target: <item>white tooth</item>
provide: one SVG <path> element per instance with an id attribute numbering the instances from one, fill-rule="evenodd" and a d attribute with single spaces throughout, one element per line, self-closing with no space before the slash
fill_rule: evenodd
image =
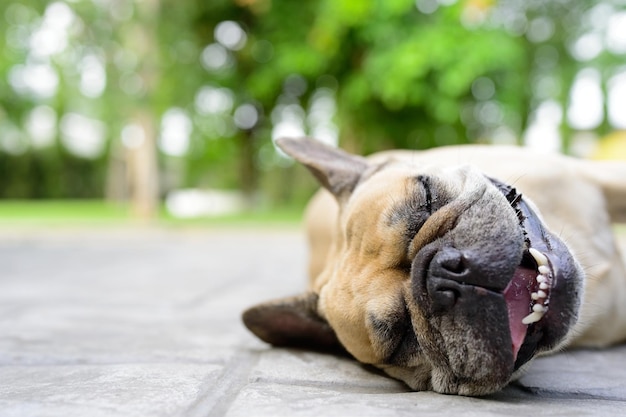
<path id="1" fill-rule="evenodd" d="M 527 325 L 533 323 L 538 322 L 543 317 L 544 313 L 534 312 L 527 316 L 522 319 L 522 323 Z"/>
<path id="2" fill-rule="evenodd" d="M 547 297 L 547 293 L 541 290 L 537 292 L 538 297 L 544 299 Z"/>
<path id="3" fill-rule="evenodd" d="M 545 290 L 549 288 L 548 284 L 544 282 L 539 285 L 540 290 Z"/>
<path id="4" fill-rule="evenodd" d="M 532 308 L 534 312 L 543 313 L 545 312 L 545 309 L 543 305 L 539 304 L 534 304 Z"/>
<path id="5" fill-rule="evenodd" d="M 540 274 L 547 276 L 550 274 L 550 269 L 548 266 L 542 265 L 538 267 L 538 270 Z"/>
<path id="6" fill-rule="evenodd" d="M 538 300 L 540 298 L 538 294 L 539 293 L 534 292 L 532 293 L 531 294 L 531 298 L 534 300 Z"/>
<path id="7" fill-rule="evenodd" d="M 547 277 L 546 277 L 543 275 L 539 275 L 536 277 L 536 281 L 539 283 L 543 283 L 547 282 Z"/>
<path id="8" fill-rule="evenodd" d="M 537 263 L 539 267 L 542 266 L 548 266 L 548 260 L 546 256 L 544 254 L 537 250 L 533 248 L 529 248 L 529 252 L 533 257 Z"/>

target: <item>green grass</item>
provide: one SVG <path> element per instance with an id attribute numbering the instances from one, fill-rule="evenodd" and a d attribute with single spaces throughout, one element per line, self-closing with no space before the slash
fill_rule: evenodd
<path id="1" fill-rule="evenodd" d="M 102 224 L 121 223 L 130 220 L 129 211 L 126 207 L 95 200 L 0 200 L 0 224 L 4 226 L 37 225 L 59 225 Z"/>
<path id="2" fill-rule="evenodd" d="M 98 200 L 0 200 L 0 227 L 23 226 L 100 226 L 131 225 L 138 222 L 127 205 L 116 204 Z M 303 207 L 289 207 L 273 209 L 265 208 L 243 213 L 222 216 L 188 219 L 181 219 L 171 216 L 162 206 L 154 223 L 158 225 L 177 227 L 192 226 L 196 227 L 241 226 L 294 226 L 299 224 L 302 216 Z"/>

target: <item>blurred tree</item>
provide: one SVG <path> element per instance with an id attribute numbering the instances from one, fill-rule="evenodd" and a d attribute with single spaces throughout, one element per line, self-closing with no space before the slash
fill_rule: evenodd
<path id="1" fill-rule="evenodd" d="M 588 85 L 599 90 L 601 104 L 620 73 L 626 42 L 617 29 L 625 6 L 618 0 L 398 0 L 376 1 L 350 0 L 223 0 L 179 2 L 172 0 L 57 0 L 11 0 L 0 3 L 0 16 L 6 23 L 0 30 L 0 158 L 0 197 L 76 197 L 144 195 L 139 211 L 152 211 L 158 183 L 161 193 L 176 187 L 214 187 L 243 189 L 252 205 L 257 201 L 259 187 L 279 199 L 303 198 L 311 187 L 297 187 L 303 174 L 273 149 L 272 137 L 308 134 L 363 153 L 394 147 L 423 148 L 458 143 L 495 141 L 520 144 L 534 136 L 546 142 L 545 128 L 569 152 L 576 134 L 581 131 L 605 132 L 622 123 L 617 115 L 610 121 L 608 108 L 600 109 L 600 116 L 589 117 L 575 92 Z"/>
<path id="2" fill-rule="evenodd" d="M 194 34 L 186 30 L 193 18 L 188 13 L 190 8 L 180 8 L 170 1 L 148 0 L 137 2 L 130 0 L 62 2 L 32 0 L 20 2 L 2 2 L 0 13 L 9 24 L 0 34 L 3 45 L 0 60 L 0 160 L 6 179 L 0 186 L 0 197 L 102 197 L 105 192 L 111 197 L 130 200 L 136 215 L 149 218 L 155 214 L 159 185 L 156 148 L 160 117 L 170 107 L 191 102 L 198 83 L 197 49 Z"/>
<path id="3" fill-rule="evenodd" d="M 589 60 L 577 55 L 575 44 L 592 29 L 589 22 L 607 10 L 624 9 L 615 2 L 560 0 L 549 1 L 489 0 L 398 0 L 388 1 L 320 0 L 296 4 L 282 1 L 243 0 L 202 3 L 198 7 L 204 11 L 198 22 L 205 45 L 219 45 L 219 26 L 232 19 L 245 30 L 247 41 L 243 47 L 227 51 L 230 62 L 208 72 L 218 84 L 231 90 L 239 102 L 254 102 L 260 112 L 273 117 L 259 120 L 246 135 L 267 142 L 269 129 L 274 137 L 286 131 L 277 128 L 285 118 L 297 119 L 286 134 L 315 134 L 315 127 L 310 118 L 316 92 L 327 87 L 334 88 L 337 107 L 335 118 L 343 146 L 364 153 L 391 147 L 425 148 L 456 143 L 490 141 L 523 144 L 525 133 L 534 133 L 549 148 L 548 137 L 541 139 L 543 115 L 549 109 L 557 141 L 560 127 L 563 151 L 570 151 L 571 128 L 564 115 L 572 101 L 571 89 L 581 69 L 590 65 Z M 604 49 L 594 65 L 617 66 L 616 54 Z"/>

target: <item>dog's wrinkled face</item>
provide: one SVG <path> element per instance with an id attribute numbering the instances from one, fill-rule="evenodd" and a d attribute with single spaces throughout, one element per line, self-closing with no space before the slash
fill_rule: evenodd
<path id="1" fill-rule="evenodd" d="M 384 168 L 359 185 L 345 204 L 340 221 L 340 233 L 334 265 L 325 271 L 327 282 L 320 290 L 319 313 L 327 319 L 343 346 L 360 361 L 378 366 L 417 390 L 432 389 L 441 392 L 475 395 L 494 391 L 505 385 L 516 370 L 537 352 L 551 349 L 562 340 L 575 318 L 579 300 L 568 295 L 562 300 L 561 294 L 574 293 L 578 274 L 570 255 L 562 244 L 543 229 L 538 218 L 513 190 L 467 168 L 455 168 L 444 171 L 414 170 L 399 164 Z"/>
<path id="2" fill-rule="evenodd" d="M 310 142 L 282 142 L 284 149 L 306 165 L 337 198 L 340 208 L 337 232 L 325 269 L 318 279 L 315 292 L 299 298 L 266 304 L 247 311 L 243 318 L 250 329 L 269 343 L 328 348 L 335 339 L 359 361 L 376 366 L 415 389 L 467 395 L 481 395 L 496 391 L 508 383 L 515 371 L 538 353 L 554 349 L 565 339 L 577 316 L 582 273 L 565 245 L 546 229 L 528 202 L 512 188 L 467 167 L 416 167 L 399 161 L 377 164 Z"/>

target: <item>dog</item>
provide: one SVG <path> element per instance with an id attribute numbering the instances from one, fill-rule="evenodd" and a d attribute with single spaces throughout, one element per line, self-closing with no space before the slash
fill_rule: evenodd
<path id="1" fill-rule="evenodd" d="M 430 390 L 447 394 L 478 396 L 496 392 L 520 375 L 534 357 L 572 346 L 603 347 L 626 340 L 626 269 L 611 224 L 626 221 L 626 163 L 579 160 L 561 155 L 536 153 L 525 148 L 481 145 L 464 145 L 420 151 L 388 151 L 364 158 L 307 138 L 277 140 L 279 148 L 309 169 L 324 188 L 312 198 L 305 215 L 310 247 L 310 289 L 298 296 L 266 302 L 244 311 L 243 322 L 257 337 L 273 345 L 329 351 L 345 350 L 361 363 L 373 365 L 417 391 Z"/>

